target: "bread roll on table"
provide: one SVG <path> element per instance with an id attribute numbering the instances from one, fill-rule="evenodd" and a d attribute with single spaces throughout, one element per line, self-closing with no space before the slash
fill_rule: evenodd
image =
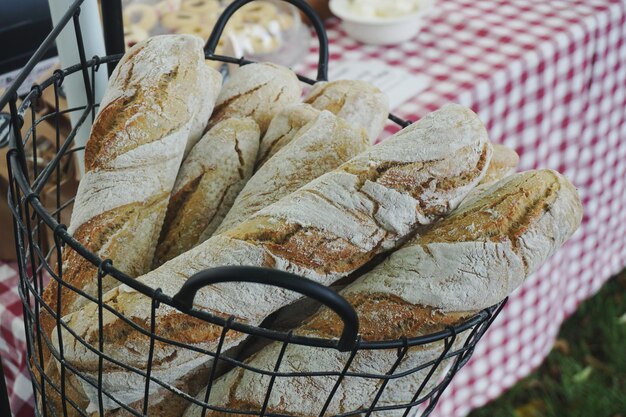
<path id="1" fill-rule="evenodd" d="M 350 127 L 346 122 L 327 111 L 319 112 L 314 119 L 298 130 L 291 142 L 268 160 L 252 177 L 238 196 L 231 209 L 217 229 L 216 234 L 224 232 L 234 227 L 263 208 L 275 202 L 313 180 L 330 171 L 369 148 L 369 142 L 363 130 Z"/>
<path id="2" fill-rule="evenodd" d="M 436 224 L 426 233 L 411 240 L 381 264 L 340 292 L 359 314 L 361 336 L 367 341 L 397 340 L 403 337 L 410 338 L 443 330 L 502 300 L 516 288 L 574 233 L 582 220 L 582 206 L 574 187 L 558 173 L 547 169 L 514 175 L 495 184 L 487 195 Z M 318 416 L 336 381 L 336 376 L 280 377 L 275 380 L 266 412 L 311 417 Z M 213 383 L 209 403 L 214 406 L 247 411 L 258 411 L 262 407 L 270 377 L 237 367 Z M 340 372 L 351 353 L 292 344 L 287 347 L 280 366 L 280 372 Z M 346 377 L 339 386 L 326 412 L 331 415 L 354 412 L 369 406 L 381 384 L 379 379 Z M 409 403 L 430 369 L 426 368 L 405 377 L 390 381 L 379 401 L 378 406 L 390 406 Z M 295 334 L 315 337 L 338 338 L 343 327 L 341 320 L 330 309 L 324 308 L 295 330 Z M 359 351 L 350 367 L 350 371 L 385 375 L 398 358 L 396 350 Z M 441 342 L 410 348 L 395 373 L 408 371 L 437 358 L 443 350 Z M 275 342 L 245 361 L 249 366 L 269 371 L 273 371 L 282 343 Z M 183 417 L 201 416 L 201 407 L 192 405 Z M 377 412 L 383 415 L 402 415 L 404 410 Z M 215 417 L 223 413 L 208 411 L 206 416 Z M 456 348 L 462 344 L 465 335 L 460 335 Z M 429 382 L 438 382 L 436 373 Z M 204 391 L 197 398 L 204 400 Z"/>
<path id="3" fill-rule="evenodd" d="M 429 224 L 448 214 L 483 177 L 491 157 L 491 147 L 484 127 L 472 111 L 462 106 L 450 105 L 429 115 L 383 142 L 262 210 L 233 229 L 214 237 L 140 278 L 140 282 L 173 296 L 191 275 L 208 268 L 227 265 L 249 265 L 274 268 L 299 274 L 326 285 L 352 272 L 380 253 L 392 249 L 423 225 Z M 260 284 L 225 283 L 204 288 L 197 293 L 194 307 L 220 315 L 234 315 L 243 322 L 257 326 L 267 315 L 298 298 L 296 294 Z M 130 327 L 108 310 L 103 310 L 104 352 L 116 359 L 139 369 L 145 369 L 150 338 Z M 220 338 L 221 328 L 186 315 L 163 304 L 156 312 L 156 332 L 162 337 L 213 350 Z M 154 347 L 151 375 L 169 384 L 211 358 L 197 352 L 157 342 Z M 104 295 L 104 302 L 146 330 L 150 328 L 151 300 L 123 284 Z M 104 366 L 103 389 L 125 404 L 144 397 L 144 378 L 107 362 Z M 71 329 L 93 346 L 98 346 L 97 305 L 90 304 L 64 318 Z M 62 329 L 66 360 L 91 375 L 97 370 L 98 357 L 81 343 L 76 343 L 70 333 Z M 245 335 L 229 332 L 223 347 L 224 351 L 238 344 Z M 90 386 L 83 384 L 93 409 L 98 395 Z M 106 408 L 114 408 L 115 404 L 107 400 Z"/>
<path id="4" fill-rule="evenodd" d="M 160 239 L 156 251 L 154 263 L 156 267 L 205 241 L 213 234 L 233 205 L 235 199 L 251 176 L 259 146 L 260 132 L 255 120 L 231 118 L 218 123 L 208 131 L 183 162 L 173 189 Z"/>

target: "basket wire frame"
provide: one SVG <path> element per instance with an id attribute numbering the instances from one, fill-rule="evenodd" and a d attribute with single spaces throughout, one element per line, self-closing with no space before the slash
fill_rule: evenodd
<path id="1" fill-rule="evenodd" d="M 352 307 L 338 294 L 312 281 L 283 272 L 249 267 L 225 267 L 204 271 L 189 279 L 178 294 L 171 298 L 160 290 L 143 285 L 116 269 L 111 260 L 98 258 L 68 233 L 61 216 L 73 204 L 73 198 L 62 201 L 61 180 L 70 155 L 84 148 L 73 146 L 74 137 L 82 124 L 95 121 L 98 104 L 94 102 L 95 74 L 104 65 L 115 65 L 123 54 L 86 59 L 78 16 L 83 0 L 76 0 L 34 55 L 0 103 L 9 103 L 11 115 L 10 149 L 7 155 L 10 180 L 9 205 L 13 215 L 14 233 L 18 255 L 19 289 L 26 328 L 27 352 L 34 391 L 44 405 L 51 394 L 61 397 L 62 410 L 37 406 L 36 415 L 46 416 L 89 415 L 67 396 L 66 376 L 69 372 L 98 391 L 98 413 L 105 415 L 105 397 L 133 416 L 145 416 L 149 408 L 151 387 L 158 386 L 178 394 L 190 403 L 202 407 L 202 416 L 211 411 L 226 414 L 281 417 L 288 415 L 267 411 L 272 392 L 277 378 L 320 377 L 336 377 L 318 416 L 325 416 L 337 391 L 347 377 L 381 381 L 368 407 L 333 416 L 375 415 L 382 411 L 401 410 L 406 417 L 416 406 L 424 417 L 432 412 L 440 396 L 458 370 L 469 360 L 476 344 L 500 311 L 504 302 L 480 312 L 464 322 L 427 335 L 397 340 L 365 341 L 358 336 L 358 318 Z M 343 333 L 339 339 L 304 337 L 291 332 L 247 325 L 233 317 L 221 317 L 193 308 L 193 296 L 203 286 L 226 281 L 257 282 L 297 291 L 328 306 L 340 316 L 344 323 Z M 152 376 L 154 345 L 158 342 L 201 353 L 212 360 L 206 383 L 206 394 L 202 400 Z M 220 367 L 239 368 L 270 377 L 260 410 L 231 409 L 210 404 L 209 397 Z M 221 327 L 219 342 L 214 352 L 158 336 L 156 313 L 163 303 L 190 315 Z M 52 77 L 33 87 L 18 107 L 15 92 L 61 31 L 71 21 L 74 26 L 80 63 L 54 73 Z M 105 310 L 120 318 L 128 326 L 149 338 L 150 343 L 146 369 L 140 369 L 121 362 L 104 353 L 103 316 Z M 150 328 L 145 329 L 103 302 L 102 278 L 110 276 L 151 298 Z M 322 370 L 314 372 L 280 372 L 281 363 L 288 347 L 293 344 L 345 352 L 345 361 L 341 370 Z M 98 344 L 94 347 L 78 335 L 62 320 L 60 315 L 64 291 L 71 291 L 98 305 Z M 231 332 L 246 333 L 253 339 L 280 342 L 281 347 L 272 370 L 255 368 L 242 358 L 223 353 L 224 341 Z M 142 376 L 145 381 L 141 410 L 130 408 L 105 390 L 102 375 L 108 363 Z M 97 268 L 97 295 L 93 297 L 63 280 L 62 252 L 73 249 Z M 99 357 L 97 379 L 82 373 L 64 357 L 62 328 Z M 392 405 L 378 405 L 379 401 L 389 383 L 427 370 L 426 375 L 409 402 Z M 310 84 L 327 79 L 328 59 L 328 43 L 322 22 L 303 0 L 285 0 L 301 9 L 310 19 L 318 36 L 320 51 L 317 80 L 298 75 L 302 82 Z M 351 366 L 358 355 L 367 350 L 386 350 L 397 355 L 393 365 L 384 373 L 367 373 L 351 371 Z M 207 59 L 242 65 L 252 62 L 245 59 L 214 55 L 215 48 L 227 21 L 236 10 L 252 0 L 236 0 L 224 11 L 207 43 L 205 54 Z M 84 83 L 87 105 L 69 109 L 59 109 L 59 99 L 64 78 L 79 72 Z M 55 123 L 55 156 L 42 170 L 38 170 L 37 125 L 51 120 Z M 407 370 L 397 371 L 412 348 L 438 343 L 443 346 L 435 359 Z M 55 110 L 40 117 L 36 112 L 36 102 L 49 87 L 54 90 Z M 60 364 L 60 383 L 56 384 L 45 372 L 43 353 L 46 349 Z M 81 117 L 67 137 L 62 139 L 59 126 L 61 116 L 71 112 L 81 112 Z M 41 313 L 54 317 L 58 349 L 41 329 Z M 57 304 L 48 306 L 42 298 L 46 277 L 57 282 Z M 56 188 L 53 207 L 45 206 L 41 199 L 43 188 L 51 185 Z M 409 126 L 409 122 L 390 114 L 389 119 L 402 127 Z M 26 116 L 30 118 L 31 127 L 22 138 L 21 130 Z M 32 147 L 31 170 L 27 161 L 26 146 Z M 53 245 L 44 244 L 51 235 Z M 450 368 L 440 377 L 445 366 Z"/>

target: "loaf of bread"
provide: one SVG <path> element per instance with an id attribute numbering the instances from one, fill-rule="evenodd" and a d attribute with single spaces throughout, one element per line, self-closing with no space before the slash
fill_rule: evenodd
<path id="1" fill-rule="evenodd" d="M 483 177 L 491 157 L 491 147 L 484 127 L 472 111 L 462 106 L 450 105 L 429 115 L 381 143 L 257 213 L 233 229 L 212 238 L 140 278 L 140 282 L 173 296 L 191 275 L 208 268 L 227 265 L 248 265 L 274 268 L 299 274 L 326 285 L 352 272 L 380 253 L 392 249 L 423 225 L 429 224 L 448 214 Z M 196 308 L 224 316 L 236 315 L 237 320 L 255 325 L 260 323 L 267 315 L 298 298 L 296 294 L 257 284 L 226 283 L 204 288 L 197 293 L 194 304 Z M 149 337 L 131 327 L 108 310 L 103 310 L 104 352 L 117 360 L 141 370 L 145 368 L 150 344 Z M 160 337 L 214 350 L 221 334 L 221 328 L 191 317 L 162 304 L 156 312 L 156 331 Z M 174 381 L 211 358 L 198 352 L 159 342 L 154 345 L 151 375 L 166 383 Z M 104 295 L 104 302 L 145 330 L 150 328 L 151 300 L 125 284 Z M 125 404 L 143 398 L 144 377 L 104 361 L 103 389 Z M 93 346 L 98 346 L 97 305 L 90 304 L 64 318 L 69 327 Z M 67 362 L 92 375 L 98 368 L 98 356 L 81 343 L 76 343 L 68 331 L 61 329 Z M 231 331 L 224 342 L 223 351 L 238 344 L 244 336 Z M 93 409 L 97 399 L 96 391 L 84 384 Z M 107 400 L 106 408 L 116 408 L 115 404 Z"/>
<path id="2" fill-rule="evenodd" d="M 256 172 L 237 197 L 235 202 L 215 233 L 218 234 L 231 229 L 263 208 L 268 206 L 313 180 L 330 171 L 369 148 L 369 142 L 363 130 L 350 127 L 346 122 L 327 111 L 322 111 L 314 119 L 299 130 L 291 142 L 277 153 Z"/>
<path id="3" fill-rule="evenodd" d="M 302 103 L 298 103 L 287 107 L 275 115 L 271 121 L 267 130 L 261 142 L 257 159 L 257 169 L 263 165 L 268 160 L 277 152 L 291 141 L 301 128 L 307 124 L 319 115 L 320 111 L 309 105 Z"/>
<path id="4" fill-rule="evenodd" d="M 111 259 L 118 269 L 133 277 L 141 275 L 149 271 L 171 191 L 190 135 L 201 132 L 198 120 L 200 115 L 210 114 L 219 90 L 221 75 L 205 65 L 202 39 L 189 35 L 169 35 L 155 37 L 132 47 L 119 62 L 111 77 L 85 149 L 85 173 L 79 185 L 68 231 L 89 250 L 103 259 Z M 97 267 L 67 246 L 63 253 L 63 281 L 93 296 L 97 296 Z M 63 286 L 60 299 L 61 314 L 65 315 L 80 308 L 87 300 Z M 52 280 L 42 296 L 48 306 L 57 306 L 57 280 Z M 54 318 L 42 309 L 41 328 L 48 337 L 55 324 Z M 119 284 L 108 275 L 102 281 L 103 292 Z M 53 403 L 54 399 L 51 395 L 47 398 Z"/>
<path id="5" fill-rule="evenodd" d="M 211 369 L 208 363 L 196 368 L 182 378 L 172 383 L 170 387 L 166 388 L 158 386 L 155 391 L 151 393 L 148 399 L 148 406 L 146 415 L 158 417 L 180 417 L 182 413 L 193 403 L 183 395 L 183 393 L 193 398 L 206 386 L 210 377 Z M 103 416 L 97 410 L 89 414 L 89 417 L 133 417 L 137 415 L 121 407 L 113 410 L 106 410 Z M 126 405 L 137 413 L 143 413 L 144 398 Z"/>
<path id="6" fill-rule="evenodd" d="M 485 176 L 479 185 L 492 184 L 514 173 L 518 166 L 519 162 L 519 155 L 512 149 L 500 144 L 493 144 L 493 155 L 489 166 Z"/>
<path id="7" fill-rule="evenodd" d="M 436 224 L 426 233 L 413 239 L 371 271 L 340 292 L 358 313 L 361 335 L 365 341 L 394 340 L 414 337 L 442 330 L 502 300 L 516 288 L 571 236 L 581 223 L 582 207 L 574 187 L 558 173 L 547 169 L 519 174 L 496 183 L 487 196 Z M 287 415 L 318 416 L 336 381 L 336 375 L 318 377 L 276 378 L 266 412 Z M 236 368 L 213 383 L 209 402 L 214 406 L 245 411 L 257 411 L 262 408 L 270 377 L 241 368 Z M 280 366 L 280 372 L 340 372 L 350 354 L 293 344 L 287 347 Z M 326 413 L 332 415 L 355 412 L 370 405 L 381 384 L 380 379 L 346 377 L 340 384 Z M 390 381 L 379 401 L 378 406 L 390 406 L 410 403 L 415 392 L 430 369 L 430 368 Z M 350 367 L 350 371 L 385 375 L 397 359 L 398 350 L 359 351 Z M 343 327 L 341 320 L 329 309 L 323 308 L 297 330 L 295 334 L 338 339 Z M 395 373 L 408 371 L 437 358 L 442 351 L 442 343 L 410 348 Z M 272 372 L 283 343 L 273 343 L 250 358 L 247 365 Z M 185 413 L 185 417 L 201 416 L 201 408 L 194 405 Z M 402 415 L 404 409 L 383 414 Z M 206 416 L 218 416 L 223 414 L 208 411 Z M 459 335 L 459 346 L 465 335 Z M 197 398 L 204 399 L 204 391 Z M 431 382 L 438 380 L 436 373 Z"/>
<path id="8" fill-rule="evenodd" d="M 198 71 L 198 80 L 196 84 L 196 90 L 194 96 L 197 96 L 199 100 L 197 107 L 197 112 L 194 118 L 189 136 L 183 157 L 186 158 L 189 153 L 202 137 L 207 129 L 208 122 L 213 112 L 217 99 L 222 87 L 222 77 L 220 73 L 213 68 L 210 61 L 205 60 L 204 64 L 207 68 Z"/>
<path id="9" fill-rule="evenodd" d="M 94 123 L 85 151 L 85 175 L 80 182 L 68 231 L 80 242 L 103 259 L 111 259 L 116 267 L 130 276 L 139 276 L 149 271 L 168 202 L 192 127 L 196 121 L 200 102 L 207 101 L 200 96 L 216 96 L 214 79 L 220 75 L 204 64 L 203 43 L 199 37 L 188 35 L 167 35 L 152 38 L 131 48 L 119 63 L 111 77 L 100 111 Z M 92 296 L 96 295 L 97 269 L 74 251 L 68 249 L 64 254 L 64 282 L 77 286 Z M 74 291 L 63 295 L 63 314 L 78 309 L 85 300 L 77 297 Z M 107 291 L 118 283 L 109 276 L 102 281 L 103 291 Z M 56 293 L 54 280 L 45 293 L 51 295 Z"/>
<path id="10" fill-rule="evenodd" d="M 218 97 L 215 109 L 208 124 L 208 129 L 222 120 L 233 117 L 244 118 L 249 117 L 254 119 L 259 126 L 262 136 L 266 131 L 272 118 L 285 107 L 300 100 L 302 92 L 302 86 L 295 73 L 288 68 L 269 63 L 256 63 L 243 66 L 233 73 L 223 87 Z"/>
<path id="11" fill-rule="evenodd" d="M 203 242 L 213 234 L 233 205 L 235 199 L 251 176 L 259 146 L 260 134 L 259 128 L 254 120 L 231 118 L 218 123 L 208 131 L 183 162 L 173 189 L 161 235 L 156 251 L 154 263 L 156 267 Z"/>
<path id="12" fill-rule="evenodd" d="M 493 154 L 489 166 L 485 175 L 477 187 L 470 191 L 459 207 L 470 204 L 474 201 L 483 197 L 489 193 L 490 186 L 501 179 L 513 174 L 516 170 L 519 162 L 519 156 L 514 150 L 502 145 L 495 144 L 493 147 Z"/>
<path id="13" fill-rule="evenodd" d="M 364 81 L 352 80 L 339 80 L 337 81 L 316 83 L 304 99 L 304 103 L 310 104 L 315 108 L 322 110 L 328 110 L 347 121 L 351 125 L 364 128 L 371 142 L 374 143 L 384 128 L 389 112 L 389 106 L 388 99 L 384 93 L 374 86 Z"/>

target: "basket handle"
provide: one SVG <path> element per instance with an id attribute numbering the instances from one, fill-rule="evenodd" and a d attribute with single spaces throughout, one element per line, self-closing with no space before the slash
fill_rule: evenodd
<path id="1" fill-rule="evenodd" d="M 192 309 L 195 296 L 198 290 L 208 285 L 227 282 L 246 282 L 270 285 L 282 288 L 299 293 L 320 302 L 332 310 L 342 319 L 344 326 L 337 347 L 340 351 L 352 350 L 357 339 L 359 326 L 358 316 L 354 309 L 343 297 L 324 286 L 309 279 L 283 271 L 249 266 L 224 266 L 204 270 L 194 275 L 185 282 L 180 290 L 172 299 L 176 306 L 185 312 Z"/>
<path id="2" fill-rule="evenodd" d="M 329 59 L 328 40 L 324 26 L 322 21 L 312 7 L 305 0 L 282 0 L 293 5 L 303 12 L 308 17 L 316 32 L 318 38 L 319 46 L 317 81 L 328 81 L 328 63 Z M 240 8 L 255 0 L 235 0 L 224 10 L 217 21 L 207 42 L 205 48 L 205 52 L 209 57 L 214 55 L 215 51 L 224 29 L 231 16 Z"/>

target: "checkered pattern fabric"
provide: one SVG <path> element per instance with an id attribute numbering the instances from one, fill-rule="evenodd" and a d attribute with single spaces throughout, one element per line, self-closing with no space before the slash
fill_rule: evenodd
<path id="1" fill-rule="evenodd" d="M 344 59 L 368 61 L 377 60 L 400 66 L 431 79 L 428 88 L 394 112 L 413 121 L 451 101 L 471 106 L 486 124 L 492 140 L 515 148 L 521 156 L 521 170 L 545 167 L 559 170 L 575 183 L 584 202 L 585 214 L 582 227 L 573 238 L 517 291 L 478 346 L 471 361 L 461 371 L 444 394 L 434 415 L 438 417 L 459 417 L 495 398 L 541 363 L 551 348 L 563 320 L 574 311 L 581 301 L 595 293 L 608 278 L 626 266 L 626 3 L 622 0 L 440 0 L 424 23 L 424 28 L 414 40 L 395 47 L 366 46 L 349 39 L 334 20 L 329 23 L 331 63 Z M 14 410 L 20 417 L 32 414 L 32 405 L 28 401 L 31 389 L 24 366 L 24 339 L 16 288 L 16 277 L 11 267 L 4 265 L 0 267 L 0 318 L 2 335 L 0 347 L 12 393 Z M 304 63 L 297 70 L 313 76 L 318 47 L 313 46 Z M 389 124 L 385 134 L 392 134 L 398 128 Z"/>
<path id="2" fill-rule="evenodd" d="M 18 292 L 18 276 L 16 264 L 4 264 L 0 262 L 0 354 L 8 388 L 11 407 L 15 417 L 29 417 L 33 415 L 33 407 L 32 386 L 27 368 L 26 345 L 21 301 Z"/>
<path id="3" fill-rule="evenodd" d="M 585 214 L 582 226 L 575 236 L 519 289 L 511 297 L 504 310 L 478 345 L 472 359 L 458 374 L 442 397 L 433 417 L 459 417 L 495 398 L 539 365 L 550 351 L 561 324 L 584 299 L 594 294 L 606 280 L 626 266 L 626 2 L 603 0 L 530 1 L 526 0 L 440 0 L 415 40 L 394 47 L 364 46 L 348 38 L 336 21 L 329 24 L 331 63 L 345 59 L 365 62 L 376 60 L 403 67 L 431 79 L 428 88 L 393 112 L 413 121 L 449 102 L 456 102 L 472 107 L 487 126 L 492 141 L 515 148 L 521 157 L 520 170 L 551 168 L 564 173 L 576 186 L 583 201 Z M 313 77 L 318 52 L 315 45 L 300 70 Z M 390 125 L 385 132 L 390 135 L 398 128 Z"/>

